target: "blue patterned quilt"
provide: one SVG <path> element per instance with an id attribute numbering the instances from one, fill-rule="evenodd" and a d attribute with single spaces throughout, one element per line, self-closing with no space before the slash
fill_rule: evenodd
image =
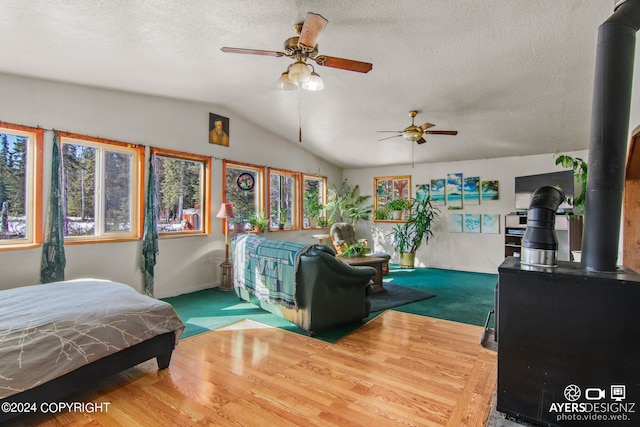
<path id="1" fill-rule="evenodd" d="M 234 260 L 234 285 L 245 289 L 260 300 L 290 308 L 297 308 L 297 302 L 295 297 L 296 287 L 296 274 L 301 255 L 308 251 L 311 245 L 294 242 L 272 240 L 253 235 L 242 235 L 236 239 L 233 252 Z"/>

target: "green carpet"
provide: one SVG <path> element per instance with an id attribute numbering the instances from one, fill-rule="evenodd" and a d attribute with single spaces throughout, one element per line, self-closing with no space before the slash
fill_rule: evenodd
<path id="1" fill-rule="evenodd" d="M 427 268 L 399 269 L 397 265 L 390 264 L 390 275 L 384 277 L 384 282 L 413 288 L 419 290 L 436 294 L 436 298 L 431 298 L 392 308 L 393 310 L 466 323 L 480 326 L 484 325 L 488 311 L 493 309 L 494 289 L 498 275 Z M 303 334 L 307 332 L 277 316 L 267 312 L 250 303 L 240 302 L 234 292 L 224 292 L 215 288 L 162 299 L 172 305 L 186 326 L 183 338 L 225 326 L 244 319 L 250 319 L 265 324 Z M 316 334 L 315 338 L 330 342 L 334 342 L 346 334 L 356 329 L 384 311 L 374 312 L 362 322 Z"/>

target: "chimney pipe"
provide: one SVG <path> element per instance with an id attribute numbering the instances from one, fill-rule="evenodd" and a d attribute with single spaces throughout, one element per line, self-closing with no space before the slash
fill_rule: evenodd
<path id="1" fill-rule="evenodd" d="M 582 250 L 582 269 L 589 271 L 612 272 L 616 271 L 625 170 L 633 72 L 636 33 L 640 28 L 640 0 L 623 0 L 616 5 L 613 15 L 599 27 L 592 112 L 591 131 L 588 162 L 589 172 L 587 187 L 584 232 Z"/>

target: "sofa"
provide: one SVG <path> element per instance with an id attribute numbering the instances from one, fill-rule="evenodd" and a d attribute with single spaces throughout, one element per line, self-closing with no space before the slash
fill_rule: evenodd
<path id="1" fill-rule="evenodd" d="M 369 280 L 376 272 L 375 268 L 362 266 L 352 267 L 337 259 L 332 248 L 322 245 L 305 245 L 293 242 L 274 241 L 251 235 L 239 237 L 244 240 L 241 245 L 234 241 L 233 259 L 234 269 L 234 290 L 240 299 L 250 302 L 295 324 L 310 335 L 342 325 L 361 321 L 370 314 L 370 302 L 367 295 L 370 290 Z M 283 245 L 299 245 L 299 255 L 293 266 L 295 279 L 293 301 L 282 301 L 275 297 L 282 290 L 280 284 L 270 283 L 266 272 L 271 259 L 266 259 L 260 248 L 266 245 Z M 243 282 L 256 281 L 262 289 L 253 289 Z M 241 273 L 250 277 L 240 278 Z"/>

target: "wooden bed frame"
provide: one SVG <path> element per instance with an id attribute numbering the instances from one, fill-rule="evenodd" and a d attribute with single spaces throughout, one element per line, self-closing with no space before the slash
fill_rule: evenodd
<path id="1" fill-rule="evenodd" d="M 36 404 L 38 409 L 42 403 L 62 401 L 71 394 L 80 390 L 96 382 L 153 358 L 157 359 L 158 368 L 162 370 L 169 366 L 173 350 L 175 346 L 175 332 L 171 331 L 154 337 L 83 366 L 62 376 L 28 390 L 12 395 L 0 400 L 0 404 L 7 402 L 25 403 Z M 18 412 L 8 413 L 0 410 L 0 423 L 20 415 Z"/>

